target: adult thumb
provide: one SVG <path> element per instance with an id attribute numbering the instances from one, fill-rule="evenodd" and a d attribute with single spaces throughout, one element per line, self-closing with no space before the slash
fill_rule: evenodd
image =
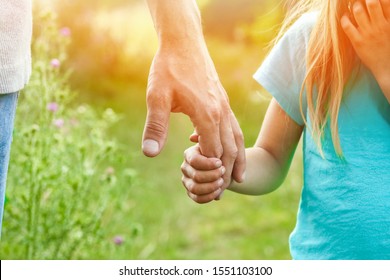
<path id="1" fill-rule="evenodd" d="M 164 146 L 166 141 L 168 130 L 170 110 L 168 107 L 164 108 L 166 106 L 159 106 L 159 108 L 149 106 L 143 134 L 142 147 L 143 152 L 145 156 L 151 157 L 155 157 L 160 153 Z"/>

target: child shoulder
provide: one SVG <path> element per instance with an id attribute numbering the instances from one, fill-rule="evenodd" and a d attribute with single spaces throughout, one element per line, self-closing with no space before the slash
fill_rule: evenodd
<path id="1" fill-rule="evenodd" d="M 319 12 L 318 11 L 315 11 L 311 12 L 305 13 L 298 18 L 290 28 L 288 32 L 289 33 L 300 35 L 305 37 L 310 35 L 311 31 L 317 20 Z"/>
<path id="2" fill-rule="evenodd" d="M 299 28 L 308 28 L 313 27 L 317 20 L 319 13 L 319 11 L 311 11 L 313 12 L 308 12 L 301 15 L 295 23 L 294 26 L 296 26 Z"/>

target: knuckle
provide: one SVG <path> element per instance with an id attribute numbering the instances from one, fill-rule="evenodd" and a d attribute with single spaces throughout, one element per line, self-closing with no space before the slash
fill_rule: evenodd
<path id="1" fill-rule="evenodd" d="M 191 148 L 189 148 L 185 150 L 183 154 L 183 156 L 187 162 L 191 163 L 189 162 L 190 160 L 190 156 Z"/>
<path id="2" fill-rule="evenodd" d="M 150 120 L 150 118 L 147 122 L 145 127 L 147 131 L 148 131 L 159 137 L 161 137 L 165 135 L 166 129 L 165 125 L 161 123 L 160 122 L 155 120 Z"/>
<path id="3" fill-rule="evenodd" d="M 237 129 L 239 130 L 235 132 L 235 136 L 237 143 L 241 145 L 242 144 L 244 143 L 244 135 L 241 129 Z"/>
<path id="4" fill-rule="evenodd" d="M 220 102 L 212 98 L 211 98 L 204 102 L 203 102 L 196 107 L 199 108 L 195 111 L 193 116 L 192 117 L 193 121 L 199 123 L 206 120 L 209 122 L 214 123 L 219 123 L 221 118 L 222 110 L 220 103 Z"/>
<path id="5" fill-rule="evenodd" d="M 229 153 L 229 157 L 235 159 L 236 159 L 238 155 L 238 151 L 237 147 L 234 147 L 230 149 Z"/>
<path id="6" fill-rule="evenodd" d="M 181 177 L 181 181 L 184 187 L 186 187 L 185 180 L 186 182 L 186 177 L 184 175 Z"/>
<path id="7" fill-rule="evenodd" d="M 197 187 L 194 187 L 191 191 L 192 193 L 199 196 L 204 194 L 204 190 L 203 192 L 200 188 Z"/>
<path id="8" fill-rule="evenodd" d="M 214 182 L 216 183 L 210 184 L 210 186 L 208 190 L 209 193 L 213 193 L 220 189 L 221 185 L 219 182 L 219 181 Z"/>
<path id="9" fill-rule="evenodd" d="M 189 180 L 186 185 L 186 187 L 189 192 L 193 193 L 195 188 L 195 182 L 194 184 L 193 180 Z"/>
<path id="10" fill-rule="evenodd" d="M 376 0 L 366 0 L 366 4 L 368 8 L 369 7 L 371 8 L 376 6 L 379 2 Z"/>
<path id="11" fill-rule="evenodd" d="M 222 101 L 221 107 L 223 112 L 226 116 L 233 115 L 234 117 L 234 114 L 230 106 L 228 99 L 226 99 L 223 103 Z"/>
<path id="12" fill-rule="evenodd" d="M 209 108 L 208 107 L 207 112 L 208 118 L 218 124 L 220 123 L 221 116 L 221 112 L 220 112 L 219 108 L 213 107 Z"/>
<path id="13" fill-rule="evenodd" d="M 192 167 L 196 162 L 196 156 L 188 154 L 187 157 L 188 162 Z"/>
<path id="14" fill-rule="evenodd" d="M 213 178 L 210 178 L 214 181 L 217 180 L 222 176 L 221 169 L 215 169 L 213 172 L 212 176 L 211 177 Z"/>
<path id="15" fill-rule="evenodd" d="M 152 86 L 148 86 L 146 96 L 146 100 L 148 105 L 153 104 L 154 104 L 155 99 L 159 96 L 155 94 L 156 91 L 154 87 Z"/>
<path id="16" fill-rule="evenodd" d="M 154 87 L 149 87 L 147 90 L 146 99 L 147 107 L 158 108 L 162 106 L 167 106 L 169 103 L 170 97 L 168 93 L 162 92 L 157 91 Z"/>
<path id="17" fill-rule="evenodd" d="M 197 202 L 198 197 L 190 192 L 188 191 L 187 190 L 187 194 L 189 198 L 196 202 Z"/>
<path id="18" fill-rule="evenodd" d="M 361 4 L 360 2 L 356 2 L 353 7 L 353 12 L 356 14 L 360 14 L 362 13 L 364 8 Z"/>
<path id="19" fill-rule="evenodd" d="M 188 196 L 195 202 L 199 204 L 202 204 L 203 202 L 200 196 L 193 194 L 189 192 L 188 191 Z"/>
<path id="20" fill-rule="evenodd" d="M 194 186 L 194 182 L 190 179 L 189 179 L 184 176 L 182 176 L 182 183 L 185 188 L 187 191 L 187 193 L 192 193 L 193 191 Z"/>
<path id="21" fill-rule="evenodd" d="M 181 172 L 184 173 L 185 173 L 186 169 L 186 163 L 184 162 L 182 163 L 180 169 L 181 167 Z"/>
<path id="22" fill-rule="evenodd" d="M 223 149 L 220 145 L 220 147 L 216 148 L 216 158 L 221 158 L 223 154 Z"/>
<path id="23" fill-rule="evenodd" d="M 194 170 L 193 177 L 194 181 L 198 182 L 202 182 L 204 178 L 203 174 L 201 172 L 195 171 Z"/>

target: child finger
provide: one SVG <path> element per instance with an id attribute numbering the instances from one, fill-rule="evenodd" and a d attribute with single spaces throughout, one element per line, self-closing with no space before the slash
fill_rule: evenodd
<path id="1" fill-rule="evenodd" d="M 356 27 L 353 24 L 351 20 L 348 16 L 344 15 L 341 19 L 341 25 L 344 31 L 353 44 L 355 42 L 360 38 L 360 34 Z"/>
<path id="2" fill-rule="evenodd" d="M 221 178 L 213 182 L 201 184 L 195 182 L 190 178 L 183 176 L 182 180 L 183 184 L 187 190 L 189 192 L 195 195 L 200 196 L 208 195 L 213 193 L 216 191 L 220 191 L 220 189 L 223 184 L 223 179 Z"/>
<path id="3" fill-rule="evenodd" d="M 378 25 L 381 23 L 386 21 L 382 8 L 382 6 L 380 0 L 366 0 L 366 4 L 368 13 L 370 18 L 370 21 L 375 24 Z"/>
<path id="4" fill-rule="evenodd" d="M 361 2 L 358 1 L 353 4 L 353 9 L 352 7 L 354 17 L 359 28 L 365 29 L 365 30 L 369 28 L 370 26 L 370 22 L 368 14 L 365 7 Z"/>
<path id="5" fill-rule="evenodd" d="M 221 167 L 217 169 L 205 171 L 199 170 L 194 169 L 191 165 L 186 162 L 184 162 L 181 167 L 182 173 L 186 176 L 198 183 L 206 183 L 213 182 L 217 180 L 222 177 L 225 172 L 225 168 Z"/>
<path id="6" fill-rule="evenodd" d="M 189 140 L 194 143 L 198 143 L 199 141 L 199 135 L 195 132 L 194 132 L 190 135 Z"/>
<path id="7" fill-rule="evenodd" d="M 222 166 L 222 162 L 220 159 L 216 158 L 208 158 L 200 154 L 199 146 L 193 146 L 185 151 L 184 154 L 185 161 L 195 169 L 198 170 L 213 170 L 221 167 Z"/>
<path id="8" fill-rule="evenodd" d="M 192 193 L 187 191 L 188 196 L 194 201 L 200 204 L 208 203 L 209 202 L 213 201 L 218 197 L 219 197 L 221 193 L 221 189 L 219 189 L 210 194 L 204 195 L 196 195 Z"/>
<path id="9" fill-rule="evenodd" d="M 385 17 L 388 23 L 389 22 L 390 24 L 390 0 L 383 0 L 379 1 L 381 2 L 383 12 Z"/>

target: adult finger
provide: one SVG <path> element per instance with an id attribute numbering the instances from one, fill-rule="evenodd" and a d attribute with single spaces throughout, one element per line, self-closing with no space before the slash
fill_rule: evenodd
<path id="1" fill-rule="evenodd" d="M 220 129 L 221 131 L 221 137 L 223 149 L 223 155 L 221 159 L 223 166 L 227 169 L 223 177 L 225 183 L 224 184 L 223 189 L 227 188 L 231 181 L 232 172 L 235 161 L 237 157 L 238 151 L 236 145 L 232 128 L 231 123 L 230 114 L 229 110 L 225 115 L 222 120 Z"/>
<path id="2" fill-rule="evenodd" d="M 192 116 L 191 119 L 194 125 L 195 129 L 199 136 L 198 139 L 200 147 L 201 152 L 204 156 L 209 157 L 221 158 L 223 152 L 223 148 L 221 142 L 219 128 L 220 124 L 221 114 L 219 107 L 215 105 L 210 105 L 202 110 L 202 112 L 198 112 L 197 116 Z"/>
<path id="3" fill-rule="evenodd" d="M 170 101 L 165 97 L 169 95 L 166 95 L 154 91 L 152 92 L 148 92 L 147 97 L 147 115 L 143 134 L 142 149 L 144 154 L 149 157 L 154 157 L 158 155 L 161 151 L 165 144 L 168 132 L 169 118 L 171 107 Z"/>
<path id="4" fill-rule="evenodd" d="M 245 150 L 244 137 L 242 131 L 236 118 L 233 112 L 231 112 L 231 123 L 235 140 L 236 146 L 238 150 L 237 157 L 234 163 L 232 174 L 233 179 L 238 182 L 241 183 L 245 180 L 245 173 L 246 165 Z"/>
<path id="5" fill-rule="evenodd" d="M 352 7 L 354 17 L 359 28 L 363 28 L 361 29 L 366 30 L 370 27 L 370 20 L 367 12 L 365 6 L 360 2 L 358 1 L 353 4 L 353 9 Z"/>
<path id="6" fill-rule="evenodd" d="M 380 0 L 366 0 L 366 4 L 368 13 L 370 17 L 370 21 L 375 24 L 378 25 L 386 21 Z"/>
<path id="7" fill-rule="evenodd" d="M 202 196 L 213 195 L 214 192 L 218 192 L 222 191 L 220 189 L 223 184 L 223 179 L 221 178 L 213 182 L 200 184 L 195 182 L 190 178 L 183 176 L 182 178 L 182 182 L 184 186 L 187 190 L 190 193 L 197 196 Z"/>

